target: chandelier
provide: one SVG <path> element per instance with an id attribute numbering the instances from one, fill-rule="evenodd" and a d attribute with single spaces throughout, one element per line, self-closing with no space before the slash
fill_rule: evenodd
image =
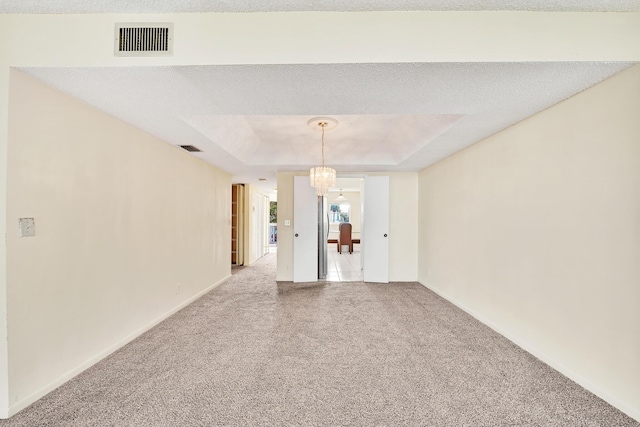
<path id="1" fill-rule="evenodd" d="M 325 129 L 330 129 L 337 126 L 337 120 L 326 117 L 319 117 L 309 120 L 307 124 L 312 128 L 320 128 L 322 132 L 321 140 L 322 142 L 322 161 L 321 166 L 317 166 L 310 169 L 310 185 L 315 188 L 316 195 L 321 196 L 327 196 L 329 188 L 335 186 L 336 182 L 336 173 L 335 169 L 329 167 L 325 167 L 324 162 L 324 139 Z"/>

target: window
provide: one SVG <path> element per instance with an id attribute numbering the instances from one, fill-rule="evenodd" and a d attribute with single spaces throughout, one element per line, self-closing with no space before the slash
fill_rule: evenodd
<path id="1" fill-rule="evenodd" d="M 330 209 L 330 223 L 348 223 L 350 214 L 350 204 L 346 203 L 347 204 L 331 204 Z"/>

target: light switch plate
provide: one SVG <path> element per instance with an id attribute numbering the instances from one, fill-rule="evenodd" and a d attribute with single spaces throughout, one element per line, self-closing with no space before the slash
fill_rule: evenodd
<path id="1" fill-rule="evenodd" d="M 35 236 L 35 225 L 34 218 L 19 218 L 19 228 L 21 237 L 31 237 Z"/>
<path id="2" fill-rule="evenodd" d="M 288 220 L 284 220 L 284 224 L 285 226 L 289 226 L 291 225 L 291 221 L 287 219 Z"/>

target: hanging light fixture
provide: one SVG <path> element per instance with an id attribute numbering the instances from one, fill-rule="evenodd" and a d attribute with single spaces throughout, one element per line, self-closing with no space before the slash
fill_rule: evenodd
<path id="1" fill-rule="evenodd" d="M 340 189 L 340 193 L 338 197 L 334 200 L 334 202 L 343 203 L 348 202 L 348 199 L 342 195 L 342 189 Z"/>
<path id="2" fill-rule="evenodd" d="M 321 128 L 322 134 L 321 138 L 322 144 L 322 161 L 321 166 L 314 167 L 310 169 L 310 183 L 315 189 L 316 195 L 321 196 L 327 196 L 329 188 L 335 186 L 336 182 L 336 173 L 335 169 L 329 167 L 325 167 L 324 162 L 324 138 L 325 130 L 331 129 L 337 126 L 337 120 L 326 117 L 317 117 L 308 121 L 307 124 L 313 129 Z"/>

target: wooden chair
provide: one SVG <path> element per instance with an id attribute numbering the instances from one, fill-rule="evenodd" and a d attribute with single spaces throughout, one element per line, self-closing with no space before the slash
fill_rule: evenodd
<path id="1" fill-rule="evenodd" d="M 349 253 L 353 253 L 352 229 L 352 225 L 349 223 L 340 223 L 339 228 L 339 233 L 337 241 L 338 251 L 341 255 L 343 245 L 349 245 Z"/>

